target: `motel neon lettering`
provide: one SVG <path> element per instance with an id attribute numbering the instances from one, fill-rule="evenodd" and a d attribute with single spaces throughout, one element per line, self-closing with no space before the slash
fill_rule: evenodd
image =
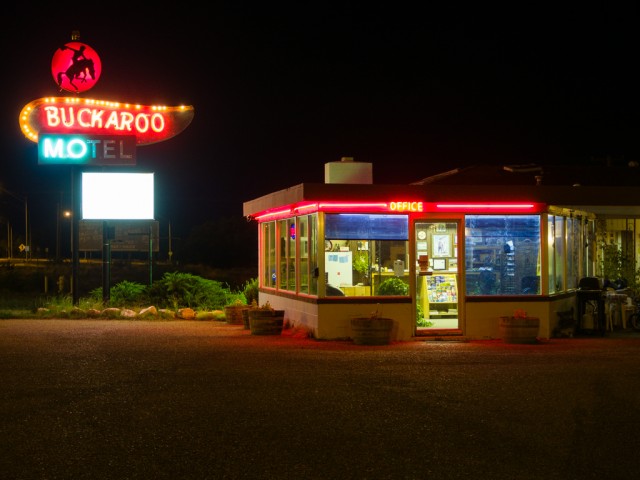
<path id="1" fill-rule="evenodd" d="M 69 128 L 80 128 L 94 131 L 104 129 L 138 133 L 141 134 L 150 131 L 161 133 L 165 128 L 165 119 L 162 113 L 147 113 L 141 112 L 136 114 L 126 111 L 112 111 L 96 108 L 83 107 L 76 110 L 74 107 L 45 106 L 44 110 L 45 114 L 45 127 L 54 128 L 62 126 Z"/>
<path id="2" fill-rule="evenodd" d="M 134 156 L 125 152 L 124 141 L 86 139 L 74 138 L 70 140 L 65 144 L 62 139 L 53 140 L 49 138 L 44 138 L 43 156 L 46 158 L 65 158 L 76 159 L 88 157 L 92 158 L 113 159 L 130 159 Z"/>

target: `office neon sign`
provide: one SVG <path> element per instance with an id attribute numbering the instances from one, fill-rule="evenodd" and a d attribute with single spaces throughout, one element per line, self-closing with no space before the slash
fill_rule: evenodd
<path id="1" fill-rule="evenodd" d="M 394 201 L 389 203 L 389 211 L 406 212 L 424 212 L 424 207 L 423 202 L 419 201 Z"/>
<path id="2" fill-rule="evenodd" d="M 132 135 L 107 136 L 95 135 L 90 136 L 84 135 L 40 134 L 38 145 L 38 163 L 42 165 L 62 164 L 79 165 L 136 165 L 136 137 Z"/>
<path id="3" fill-rule="evenodd" d="M 38 143 L 39 133 L 54 134 L 109 135 L 131 135 L 135 137 L 137 146 L 143 146 L 167 140 L 182 132 L 192 121 L 194 114 L 193 106 L 149 106 L 71 97 L 51 97 L 34 100 L 23 107 L 19 119 L 21 130 L 27 139 Z"/>

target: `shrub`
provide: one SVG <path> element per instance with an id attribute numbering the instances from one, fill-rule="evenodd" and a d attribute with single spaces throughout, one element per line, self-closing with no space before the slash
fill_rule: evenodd
<path id="1" fill-rule="evenodd" d="M 118 283 L 110 288 L 110 305 L 120 307 L 144 304 L 148 302 L 147 286 L 136 282 L 131 282 L 125 280 Z"/>
<path id="2" fill-rule="evenodd" d="M 171 308 L 175 310 L 186 307 L 193 308 L 197 307 L 204 310 L 221 309 L 230 302 L 231 294 L 228 287 L 224 288 L 221 282 L 202 278 L 188 273 L 172 272 L 166 272 L 161 279 L 153 283 L 149 290 L 149 300 L 161 308 Z"/>
<path id="3" fill-rule="evenodd" d="M 142 284 L 125 280 L 116 284 L 110 288 L 109 297 L 109 306 L 116 307 L 129 307 L 137 305 L 143 305 L 148 303 L 148 287 Z M 103 302 L 103 289 L 99 287 L 89 291 L 89 301 L 90 303 L 104 307 Z"/>

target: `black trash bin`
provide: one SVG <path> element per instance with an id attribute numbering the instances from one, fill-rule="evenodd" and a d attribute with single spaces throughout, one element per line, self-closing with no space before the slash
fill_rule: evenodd
<path id="1" fill-rule="evenodd" d="M 579 280 L 577 295 L 577 310 L 578 314 L 577 323 L 576 334 L 597 334 L 604 336 L 606 331 L 605 316 L 605 294 L 598 277 L 585 277 Z M 591 325 L 585 325 L 585 315 L 592 315 L 592 321 Z"/>

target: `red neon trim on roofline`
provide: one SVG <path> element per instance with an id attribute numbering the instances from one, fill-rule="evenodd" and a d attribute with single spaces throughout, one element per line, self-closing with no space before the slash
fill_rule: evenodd
<path id="1" fill-rule="evenodd" d="M 368 210 L 386 210 L 390 207 L 388 203 L 381 202 L 371 203 L 349 202 L 324 202 L 318 204 L 319 210 L 329 209 L 336 210 L 343 210 L 347 211 L 367 209 Z"/>
<path id="2" fill-rule="evenodd" d="M 318 203 L 312 203 L 314 204 L 302 205 L 298 206 L 293 209 L 298 213 L 310 213 L 314 211 L 317 211 L 318 207 Z"/>
<path id="3" fill-rule="evenodd" d="M 532 208 L 535 204 L 437 204 L 438 208 L 497 208 Z"/>
<path id="4" fill-rule="evenodd" d="M 308 214 L 318 211 L 325 211 L 343 213 L 352 213 L 361 211 L 372 212 L 407 213 L 417 213 L 443 211 L 476 212 L 534 212 L 540 210 L 541 204 L 520 202 L 499 203 L 488 202 L 478 203 L 431 203 L 412 201 L 380 202 L 327 202 L 319 202 L 295 204 L 277 209 L 264 211 L 252 217 L 257 220 L 281 218 L 304 214 Z"/>
<path id="5" fill-rule="evenodd" d="M 371 212 L 405 213 L 420 212 L 424 211 L 424 202 L 418 201 L 404 201 L 380 202 L 333 202 L 331 201 L 295 204 L 275 210 L 268 210 L 261 212 L 252 218 L 259 220 L 278 218 L 302 214 L 308 214 L 317 211 L 324 211 L 344 213 L 350 213 L 362 211 Z"/>
<path id="6" fill-rule="evenodd" d="M 287 208 L 274 211 L 267 211 L 264 213 L 259 214 L 254 217 L 257 220 L 262 220 L 266 218 L 269 218 L 281 216 L 289 216 L 291 213 L 291 208 L 287 207 Z"/>
<path id="7" fill-rule="evenodd" d="M 389 207 L 389 203 L 379 202 L 371 203 L 349 202 L 324 202 L 320 203 L 315 203 L 295 205 L 288 207 L 272 211 L 264 211 L 253 217 L 257 220 L 271 219 L 278 217 L 285 217 L 300 214 L 308 214 L 317 211 L 326 211 L 350 213 L 356 211 L 392 211 Z"/>
<path id="8" fill-rule="evenodd" d="M 451 209 L 462 210 L 531 210 L 535 209 L 536 205 L 532 203 L 451 203 L 453 204 L 445 203 L 439 203 L 435 205 L 437 209 L 442 209 L 451 210 Z"/>

